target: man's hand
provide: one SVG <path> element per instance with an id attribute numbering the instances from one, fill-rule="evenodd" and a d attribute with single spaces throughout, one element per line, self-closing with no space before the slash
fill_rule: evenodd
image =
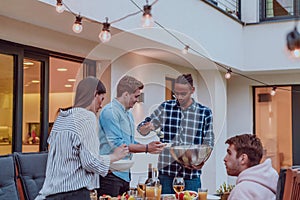
<path id="1" fill-rule="evenodd" d="M 140 131 L 141 135 L 145 136 L 146 135 L 151 131 L 155 129 L 154 125 L 150 122 L 147 122 L 139 128 L 139 133 Z"/>
<path id="2" fill-rule="evenodd" d="M 162 143 L 159 141 L 154 141 L 148 144 L 148 152 L 152 154 L 156 154 L 161 153 L 167 144 Z"/>
<path id="3" fill-rule="evenodd" d="M 203 161 L 202 163 L 201 163 L 198 165 L 186 166 L 188 165 L 183 165 L 184 167 L 192 170 L 199 170 L 203 167 L 204 163 Z"/>

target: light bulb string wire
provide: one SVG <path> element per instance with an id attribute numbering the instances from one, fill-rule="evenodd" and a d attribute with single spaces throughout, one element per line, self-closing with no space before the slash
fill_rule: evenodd
<path id="1" fill-rule="evenodd" d="M 248 76 L 233 70 L 229 67 L 225 66 L 221 63 L 214 60 L 204 55 L 189 45 L 185 43 L 178 37 L 160 23 L 154 19 L 154 23 L 162 29 L 176 40 L 185 47 L 188 46 L 190 50 L 194 52 L 204 58 L 207 59 L 223 69 L 227 71 L 230 69 L 231 70 L 231 74 L 235 74 L 250 80 L 258 83 L 264 86 L 270 87 L 274 87 L 274 85 L 268 84 L 264 82 L 254 78 Z M 139 10 L 135 12 L 129 14 L 125 16 L 110 22 L 110 24 L 116 23 L 124 20 L 132 16 L 134 16 L 142 12 L 143 12 L 143 10 L 134 0 L 130 0 L 130 2 L 136 6 Z M 84 20 L 93 23 L 99 24 L 103 25 L 103 23 L 98 21 L 81 16 L 83 21 Z M 68 5 L 63 1 L 62 3 L 70 13 L 76 17 L 76 13 L 72 11 Z M 284 90 L 294 92 L 300 92 L 299 90 L 292 89 L 292 90 L 280 87 L 276 87 L 276 90 Z M 295 27 L 297 27 L 300 17 L 296 17 L 295 20 Z M 158 2 L 158 0 L 156 0 L 149 6 L 151 6 Z M 148 0 L 146 0 L 147 5 L 148 4 Z"/>
<path id="2" fill-rule="evenodd" d="M 191 47 L 188 48 L 190 49 L 194 52 L 206 59 L 212 62 L 218 66 L 226 70 L 226 71 L 230 71 L 231 74 L 236 74 L 243 77 L 248 79 L 266 86 L 270 86 L 270 85 L 261 81 L 245 75 L 243 74 L 232 70 L 232 68 L 230 68 L 226 66 L 225 66 L 219 62 L 216 61 L 212 59 L 211 58 L 204 55 L 195 49 Z"/>
<path id="3" fill-rule="evenodd" d="M 193 51 L 204 58 L 209 60 L 210 61 L 214 63 L 218 66 L 226 70 L 230 69 L 229 68 L 224 66 L 224 65 L 220 63 L 215 61 L 208 57 L 204 55 L 195 49 L 191 47 L 192 46 L 186 44 L 180 39 L 170 31 L 161 24 L 155 20 L 155 24 L 156 24 L 170 35 L 180 43 L 186 47 L 187 46 Z M 266 86 L 268 86 L 270 85 L 261 81 L 237 72 L 232 71 L 232 68 L 230 73 L 239 75 L 243 77 L 259 83 Z M 142 9 L 132 0 L 130 0 L 134 5 L 140 9 Z"/>
<path id="4" fill-rule="evenodd" d="M 62 3 L 69 12 L 76 17 L 79 16 L 83 17 L 82 18 L 82 20 L 94 23 L 103 25 L 103 22 L 100 22 L 96 20 L 90 19 L 86 17 L 82 16 L 79 14 L 77 15 L 63 0 Z M 139 11 L 134 12 L 127 15 L 118 19 L 114 20 L 108 23 L 112 24 L 122 21 L 128 18 L 136 15 L 144 11 L 137 5 L 136 5 L 139 9 Z M 156 0 L 151 4 L 149 5 L 151 6 L 158 2 L 158 0 Z"/>

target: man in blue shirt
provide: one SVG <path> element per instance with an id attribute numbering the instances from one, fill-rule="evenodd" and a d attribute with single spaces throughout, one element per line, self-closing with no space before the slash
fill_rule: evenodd
<path id="1" fill-rule="evenodd" d="M 119 82 L 117 86 L 117 97 L 114 99 L 102 109 L 99 120 L 100 126 L 99 134 L 100 142 L 100 154 L 105 155 L 110 154 L 115 148 L 125 144 L 128 146 L 130 153 L 144 152 L 148 153 L 160 153 L 163 149 L 165 145 L 158 141 L 154 141 L 148 144 L 139 144 L 134 140 L 135 128 L 134 119 L 131 111 L 130 110 L 134 106 L 138 99 L 144 86 L 142 83 L 133 77 L 129 76 L 124 76 Z M 100 188 L 98 191 L 98 195 L 106 194 L 107 195 L 116 196 L 129 190 L 130 176 L 130 170 L 126 171 L 113 171 L 105 177 L 101 177 L 100 184 Z M 132 154 L 130 154 L 124 159 L 132 159 Z"/>
<path id="2" fill-rule="evenodd" d="M 173 143 L 173 146 L 182 145 L 205 144 L 213 147 L 214 141 L 212 114 L 211 110 L 197 102 L 191 97 L 194 92 L 193 79 L 191 74 L 183 74 L 176 78 L 174 86 L 174 94 L 176 99 L 163 102 L 151 115 L 138 125 L 138 131 L 143 135 L 147 135 L 152 130 L 159 128 L 164 134 L 163 138 L 159 139 L 164 143 Z M 172 186 L 173 177 L 183 177 L 185 181 L 185 190 L 190 190 L 197 191 L 197 189 L 201 187 L 200 174 L 201 176 L 201 169 L 204 163 L 197 166 L 189 167 L 184 166 L 174 160 L 170 154 L 169 149 L 165 149 L 159 156 L 158 166 L 159 172 L 159 178 L 162 185 L 162 193 L 167 194 L 174 193 Z"/>

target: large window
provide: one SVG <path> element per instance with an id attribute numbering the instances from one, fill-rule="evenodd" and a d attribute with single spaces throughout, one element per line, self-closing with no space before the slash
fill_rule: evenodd
<path id="1" fill-rule="evenodd" d="M 49 132 L 57 114 L 58 109 L 64 107 L 68 107 L 73 105 L 74 89 L 76 85 L 83 77 L 96 75 L 96 62 L 91 60 L 69 55 L 58 53 L 1 40 L 0 41 L 0 141 L 0 155 L 16 152 L 28 152 L 43 151 L 47 149 L 47 140 Z"/>
<path id="2" fill-rule="evenodd" d="M 292 85 L 290 86 L 278 86 L 276 90 L 276 94 L 272 96 L 271 91 L 274 87 L 254 87 L 254 93 L 255 121 L 255 132 L 262 140 L 265 152 L 265 156 L 272 159 L 273 167 L 278 170 L 283 167 L 287 167 L 300 164 L 300 147 L 296 143 L 300 138 L 299 132 L 300 130 L 299 122 L 300 118 L 300 86 L 296 85 Z"/>
<path id="3" fill-rule="evenodd" d="M 291 166 L 293 165 L 292 152 L 292 103 L 291 98 L 292 98 L 290 86 L 280 87 L 281 88 L 276 90 L 276 94 L 273 96 L 270 94 L 273 87 L 260 87 L 255 89 L 255 133 L 261 138 L 264 148 L 265 152 L 265 156 L 272 159 L 273 167 L 279 171 L 281 167 Z"/>
<path id="4" fill-rule="evenodd" d="M 24 71 L 23 76 L 23 127 L 22 142 L 23 140 L 22 151 L 27 152 L 39 151 L 39 146 L 41 134 L 40 123 L 40 102 L 41 96 L 40 92 L 41 82 L 41 62 L 33 59 L 25 58 L 23 62 L 24 67 L 23 68 Z"/>
<path id="5" fill-rule="evenodd" d="M 209 3 L 211 5 L 217 8 L 221 11 L 222 11 L 228 15 L 233 16 L 235 18 L 241 19 L 241 15 L 240 10 L 241 12 L 240 0 L 203 0 Z"/>
<path id="6" fill-rule="evenodd" d="M 49 118 L 50 126 L 49 130 L 50 132 L 51 125 L 55 120 L 58 113 L 59 108 L 64 108 L 69 107 L 73 105 L 74 89 L 77 83 L 82 80 L 83 76 L 82 64 L 78 62 L 71 61 L 52 57 L 50 57 L 50 67 L 49 102 Z"/>
<path id="7" fill-rule="evenodd" d="M 299 0 L 262 0 L 261 3 L 261 19 L 264 20 L 272 19 L 289 18 L 299 17 L 300 15 L 300 11 L 299 7 L 300 5 Z"/>
<path id="8" fill-rule="evenodd" d="M 0 54 L 0 114 L 0 155 L 12 153 L 12 116 L 13 110 L 12 112 L 13 104 L 13 78 L 14 60 L 14 56 L 10 55 L 2 54 Z"/>

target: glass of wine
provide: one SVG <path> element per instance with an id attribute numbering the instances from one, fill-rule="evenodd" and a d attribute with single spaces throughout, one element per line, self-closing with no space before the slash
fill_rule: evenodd
<path id="1" fill-rule="evenodd" d="M 173 188 L 178 197 L 179 197 L 179 193 L 183 191 L 185 187 L 185 185 L 184 178 L 182 177 L 174 177 L 173 182 Z"/>

